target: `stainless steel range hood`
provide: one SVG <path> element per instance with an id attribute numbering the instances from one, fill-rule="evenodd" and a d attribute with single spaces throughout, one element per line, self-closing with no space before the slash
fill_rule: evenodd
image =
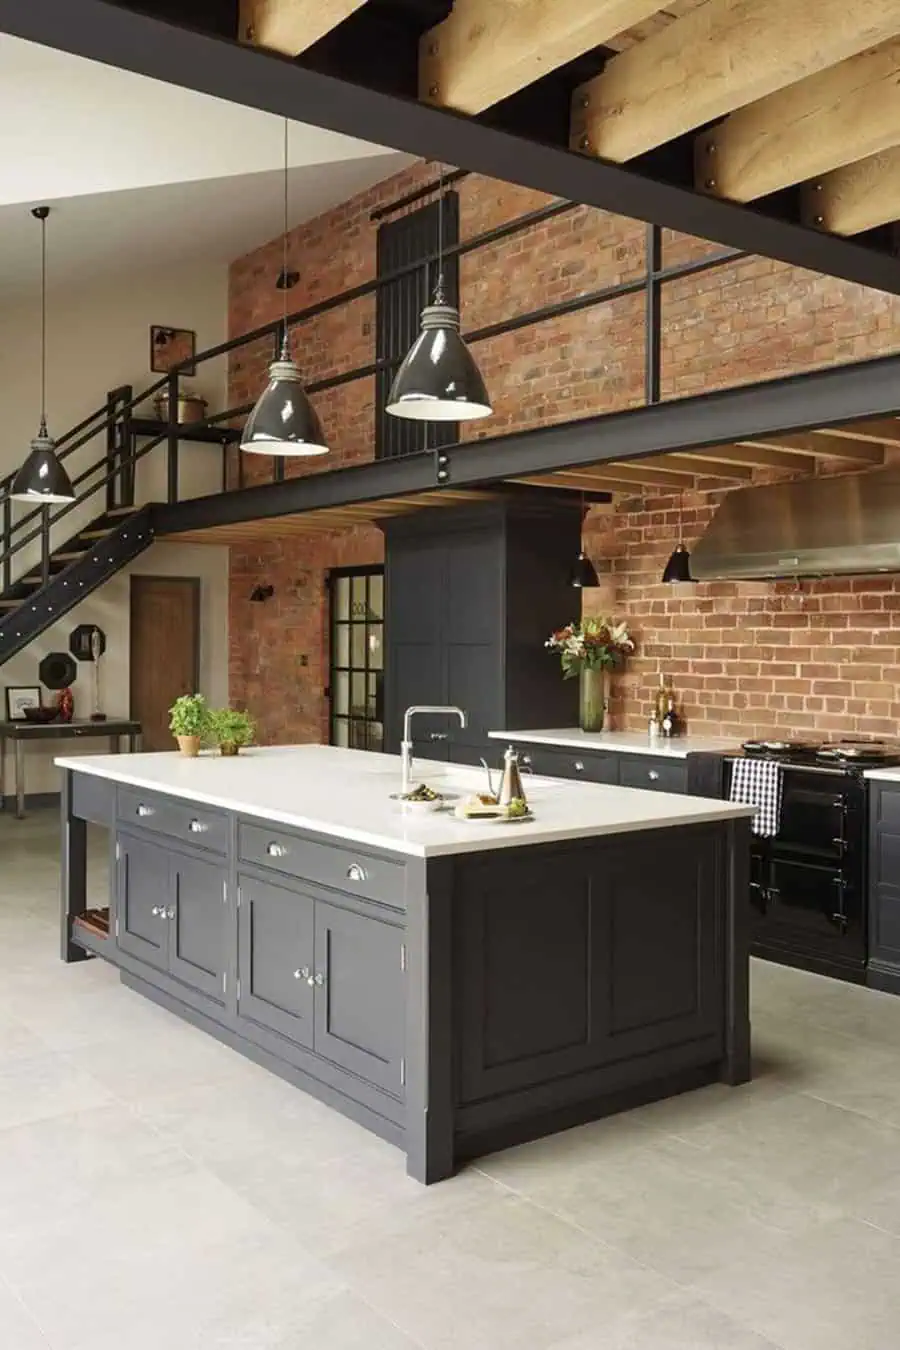
<path id="1" fill-rule="evenodd" d="M 728 492 L 706 532 L 691 551 L 691 569 L 695 580 L 785 578 L 900 571 L 900 464 L 871 472 L 818 477 Z"/>

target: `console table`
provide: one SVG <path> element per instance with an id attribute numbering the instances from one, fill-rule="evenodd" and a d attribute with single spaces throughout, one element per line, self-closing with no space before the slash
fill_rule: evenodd
<path id="1" fill-rule="evenodd" d="M 0 721 L 0 809 L 5 809 L 6 756 L 7 742 L 12 742 L 14 748 L 16 817 L 20 819 L 25 816 L 25 746 L 27 742 L 34 742 L 76 738 L 107 738 L 113 752 L 121 751 L 123 738 L 128 738 L 130 752 L 140 751 L 142 727 L 139 722 L 129 719 L 109 719 L 103 722 L 95 722 L 88 720 L 74 720 L 70 722 L 32 723 L 25 721 Z"/>

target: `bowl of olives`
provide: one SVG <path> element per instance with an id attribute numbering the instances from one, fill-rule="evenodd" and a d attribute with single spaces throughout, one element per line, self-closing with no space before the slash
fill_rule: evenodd
<path id="1" fill-rule="evenodd" d="M 420 784 L 408 792 L 399 796 L 399 800 L 404 813 L 416 815 L 423 815 L 438 811 L 442 808 L 444 801 L 443 796 L 425 784 Z"/>

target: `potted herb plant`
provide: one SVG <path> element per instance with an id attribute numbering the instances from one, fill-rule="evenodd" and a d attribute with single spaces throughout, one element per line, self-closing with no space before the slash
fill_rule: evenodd
<path id="1" fill-rule="evenodd" d="M 216 745 L 223 756 L 236 755 L 241 747 L 251 744 L 255 733 L 255 722 L 246 712 L 229 708 L 210 710 L 207 736 Z"/>
<path id="2" fill-rule="evenodd" d="M 559 654 L 564 679 L 580 678 L 580 727 L 586 731 L 599 731 L 603 728 L 608 701 L 608 673 L 621 666 L 634 647 L 625 622 L 617 623 L 609 617 L 586 617 L 579 623 L 571 623 L 553 633 L 544 646 Z"/>
<path id="3" fill-rule="evenodd" d="M 201 741 L 207 731 L 209 719 L 209 711 L 205 698 L 201 693 L 179 696 L 169 710 L 170 728 L 182 754 L 195 758 L 199 753 Z"/>

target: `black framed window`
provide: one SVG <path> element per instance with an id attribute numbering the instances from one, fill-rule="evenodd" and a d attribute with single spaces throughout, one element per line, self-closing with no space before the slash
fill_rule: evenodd
<path id="1" fill-rule="evenodd" d="M 441 228 L 445 247 L 459 243 L 459 194 L 448 190 L 443 199 L 443 224 L 439 220 L 440 206 L 438 200 L 380 226 L 377 235 L 377 276 L 385 276 L 436 252 Z M 437 278 L 436 261 L 379 288 L 376 303 L 376 360 L 397 362 L 405 356 L 418 335 L 421 310 L 432 301 Z M 378 372 L 376 384 L 375 458 L 391 458 L 458 442 L 458 423 L 416 421 L 386 415 L 385 408 L 397 365 Z M 459 269 L 456 254 L 444 261 L 445 294 L 449 303 L 459 306 Z"/>
<path id="2" fill-rule="evenodd" d="M 384 624 L 384 567 L 378 566 L 333 569 L 329 575 L 330 607 L 330 744 L 349 748 L 380 751 L 384 748 L 383 704 Z"/>

